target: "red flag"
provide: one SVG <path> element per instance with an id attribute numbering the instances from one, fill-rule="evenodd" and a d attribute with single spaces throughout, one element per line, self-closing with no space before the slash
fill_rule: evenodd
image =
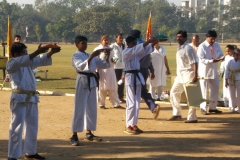
<path id="1" fill-rule="evenodd" d="M 151 11 L 148 19 L 147 31 L 146 34 L 146 40 L 150 39 L 151 37 L 152 39 L 152 34 L 151 21 Z"/>

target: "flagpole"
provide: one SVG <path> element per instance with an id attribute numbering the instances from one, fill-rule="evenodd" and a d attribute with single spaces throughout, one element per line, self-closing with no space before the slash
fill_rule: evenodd
<path id="1" fill-rule="evenodd" d="M 7 40 L 7 46 L 8 60 L 11 58 L 12 58 L 11 51 L 10 51 L 12 43 L 12 36 L 11 25 L 10 18 L 8 15 L 8 25 Z"/>

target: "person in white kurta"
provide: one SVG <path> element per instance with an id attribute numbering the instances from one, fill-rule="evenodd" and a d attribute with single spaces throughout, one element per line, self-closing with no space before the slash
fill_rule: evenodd
<path id="1" fill-rule="evenodd" d="M 215 40 L 217 36 L 217 35 L 216 31 L 212 30 L 211 30 L 207 32 L 206 39 L 203 43 L 200 44 L 198 48 L 197 55 L 199 59 L 199 69 L 198 73 L 200 78 L 200 85 L 202 93 L 204 99 L 208 99 L 207 98 L 208 87 L 210 90 L 210 96 L 209 98 L 212 102 L 209 103 L 209 112 L 212 113 L 222 113 L 222 111 L 216 109 L 218 99 L 219 85 L 218 64 L 217 62 L 222 61 L 224 58 L 223 53 L 220 46 Z M 206 102 L 204 102 L 200 104 L 201 112 L 203 115 L 207 114 L 208 106 Z"/>
<path id="2" fill-rule="evenodd" d="M 154 45 L 158 42 L 157 39 L 151 39 L 141 44 L 137 45 L 136 37 L 130 36 L 125 39 L 127 40 L 126 41 L 128 46 L 123 52 L 123 60 L 125 68 L 125 72 L 126 98 L 126 129 L 124 132 L 131 135 L 136 134 L 142 133 L 143 131 L 139 129 L 137 125 L 138 123 L 138 119 L 140 103 L 141 91 L 142 85 L 146 84 L 145 83 L 144 79 L 141 73 L 140 72 L 140 64 L 139 60 L 145 56 L 145 55 L 150 54 L 153 50 L 153 45 Z M 152 112 L 154 115 L 155 120 L 158 116 L 160 107 L 156 105 L 156 107 Z M 151 42 L 154 44 L 149 44 Z"/>
<path id="3" fill-rule="evenodd" d="M 45 158 L 37 154 L 37 144 L 38 122 L 38 106 L 39 98 L 37 94 L 36 88 L 36 81 L 32 70 L 40 66 L 44 66 L 51 65 L 52 61 L 51 56 L 55 53 L 60 51 L 61 48 L 53 49 L 48 53 L 38 56 L 40 54 L 47 50 L 49 48 L 44 48 L 40 46 L 36 51 L 31 54 L 27 54 L 26 46 L 24 44 L 15 42 L 11 47 L 11 52 L 13 56 L 7 63 L 6 68 L 7 72 L 8 72 L 12 90 L 11 98 L 10 99 L 11 121 L 9 129 L 8 157 L 18 159 L 22 154 L 22 132 L 24 129 L 24 148 L 25 158 L 31 157 L 34 158 L 39 157 L 45 160 Z"/>
<path id="4" fill-rule="evenodd" d="M 234 58 L 233 57 L 232 55 L 234 50 L 234 46 L 230 45 L 227 45 L 225 49 L 226 49 L 226 53 L 224 61 L 222 61 L 220 65 L 219 72 L 220 77 L 222 77 L 223 81 L 223 86 L 222 95 L 224 103 L 224 106 L 228 106 L 229 104 L 228 105 L 229 101 L 229 91 L 225 86 L 225 81 L 224 74 L 225 76 L 226 65 L 228 62 L 229 61 Z"/>
<path id="5" fill-rule="evenodd" d="M 74 146 L 78 146 L 79 144 L 77 132 L 83 132 L 83 129 L 87 131 L 85 138 L 85 140 L 94 141 L 101 141 L 101 138 L 93 135 L 91 131 L 96 131 L 97 115 L 97 104 L 96 89 L 98 86 L 98 80 L 94 72 L 98 69 L 109 68 L 110 66 L 108 61 L 109 55 L 108 53 L 105 60 L 101 60 L 101 59 L 97 57 L 103 50 L 97 50 L 91 54 L 86 53 L 85 51 L 87 47 L 87 38 L 83 36 L 77 36 L 75 39 L 75 43 L 78 50 L 72 57 L 72 64 L 75 69 L 77 73 L 76 86 L 76 91 L 74 103 L 74 109 L 72 123 L 72 130 L 73 134 L 70 139 L 70 143 Z"/>
<path id="6" fill-rule="evenodd" d="M 229 103 L 230 113 L 233 113 L 235 110 L 236 105 L 238 108 L 238 113 L 240 113 L 240 51 L 239 49 L 235 49 L 233 55 L 234 59 L 232 59 L 226 64 L 226 68 L 224 78 L 225 76 L 226 83 L 225 87 L 229 90 L 230 97 L 229 98 Z"/>
<path id="7" fill-rule="evenodd" d="M 177 70 L 176 68 L 177 75 L 174 81 L 174 83 L 171 89 L 170 94 L 170 101 L 172 105 L 173 111 L 173 115 L 169 120 L 173 121 L 176 120 L 180 120 L 182 117 L 182 109 L 180 105 L 181 94 L 185 91 L 186 92 L 185 82 L 186 83 L 190 81 L 195 82 L 193 83 L 197 82 L 197 59 L 192 47 L 186 42 L 187 38 L 187 32 L 182 30 L 181 30 L 177 33 L 177 39 L 179 46 L 178 45 L 178 50 L 176 54 Z M 187 118 L 186 123 L 196 123 L 197 121 L 196 109 L 192 108 L 189 108 L 189 110 Z"/>
<path id="8" fill-rule="evenodd" d="M 119 83 L 117 88 L 118 92 L 118 96 L 121 102 L 124 103 L 126 102 L 124 98 L 124 65 L 122 59 L 122 54 L 123 48 L 124 50 L 126 46 L 123 42 L 123 36 L 120 32 L 120 34 L 117 34 L 116 38 L 116 42 L 110 45 L 111 48 L 113 48 L 113 59 L 115 63 L 114 66 L 115 73 L 116 75 L 116 79 L 118 82 L 122 80 L 123 84 Z"/>
<path id="9" fill-rule="evenodd" d="M 154 70 L 155 76 L 155 78 L 150 80 L 150 91 L 152 98 L 159 101 L 163 91 L 164 87 L 165 85 L 166 87 L 166 74 L 170 74 L 170 72 L 167 59 L 166 56 L 166 50 L 163 46 L 159 46 L 159 44 L 157 44 L 154 46 L 154 50 L 151 54 L 151 59 Z M 156 97 L 155 90 L 156 88 L 157 90 L 157 95 Z M 166 66 L 166 70 L 165 68 Z"/>
<path id="10" fill-rule="evenodd" d="M 114 56 L 112 51 L 111 50 L 109 58 L 110 60 L 110 68 L 104 69 L 99 69 L 98 71 L 100 76 L 99 85 L 99 104 L 100 108 L 105 109 L 105 101 L 107 96 L 107 92 L 109 94 L 110 102 L 113 104 L 114 108 L 124 108 L 120 106 L 120 101 L 118 97 L 117 88 L 117 82 L 114 68 L 113 57 Z M 101 44 L 97 46 L 94 50 L 94 51 L 99 49 L 108 48 L 109 48 L 109 41 L 108 36 L 105 35 L 101 37 Z M 99 57 L 102 59 L 106 58 L 105 57 L 105 54 L 106 53 L 102 52 Z"/>

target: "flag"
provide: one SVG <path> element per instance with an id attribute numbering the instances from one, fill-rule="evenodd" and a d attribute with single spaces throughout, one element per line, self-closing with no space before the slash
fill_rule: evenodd
<path id="1" fill-rule="evenodd" d="M 10 50 L 12 43 L 12 37 L 11 24 L 9 16 L 8 17 L 8 26 L 7 41 L 7 48 L 8 58 L 9 60 L 12 56 L 10 52 Z"/>
<path id="2" fill-rule="evenodd" d="M 151 37 L 152 39 L 152 34 L 151 21 L 151 11 L 148 19 L 147 31 L 146 34 L 146 40 L 150 39 Z"/>

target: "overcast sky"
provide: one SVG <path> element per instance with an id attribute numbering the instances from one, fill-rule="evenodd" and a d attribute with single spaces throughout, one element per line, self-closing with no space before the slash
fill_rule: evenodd
<path id="1" fill-rule="evenodd" d="M 20 3 L 19 0 L 6 0 L 10 3 L 13 3 L 14 2 L 22 4 L 34 4 L 34 1 L 36 0 L 22 0 Z M 181 4 L 181 0 L 169 0 L 167 1 L 172 2 L 176 4 L 176 5 L 180 5 Z M 1 1 L 3 0 L 0 0 Z"/>

